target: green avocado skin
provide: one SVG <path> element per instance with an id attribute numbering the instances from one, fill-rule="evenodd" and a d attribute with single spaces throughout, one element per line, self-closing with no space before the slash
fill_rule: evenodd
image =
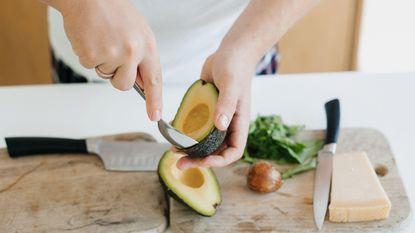
<path id="1" fill-rule="evenodd" d="M 197 211 L 190 206 L 185 202 L 177 195 L 170 189 L 168 187 L 160 176 L 159 174 L 159 180 L 162 186 L 164 191 L 171 197 L 188 208 L 191 209 L 198 214 L 205 217 L 210 217 L 214 215 L 215 213 L 212 215 L 206 215 Z M 215 206 L 215 210 L 220 204 L 220 203 L 216 203 Z"/>
<path id="2" fill-rule="evenodd" d="M 221 145 L 225 139 L 226 137 L 227 131 L 222 131 L 216 128 L 214 128 L 210 134 L 197 144 L 191 147 L 185 148 L 180 149 L 181 152 L 185 153 L 191 157 L 198 158 L 202 158 L 207 156 L 211 154 L 217 150 Z"/>
<path id="3" fill-rule="evenodd" d="M 213 216 L 216 212 L 215 212 L 211 215 L 207 215 L 203 213 L 199 212 L 190 206 L 181 198 L 168 187 L 168 186 L 164 181 L 161 175 L 160 174 L 160 170 L 164 168 L 161 167 L 161 161 L 160 159 L 157 170 L 157 174 L 159 179 L 159 181 L 163 189 L 168 196 L 170 196 L 180 203 L 187 207 L 191 209 L 198 214 L 202 216 L 209 217 Z M 219 207 L 220 203 L 221 202 L 217 203 L 214 203 L 214 208 L 216 209 Z M 214 178 L 216 181 L 217 184 L 218 182 L 216 177 L 213 173 Z M 167 152 L 164 152 L 166 153 L 162 156 L 164 157 L 165 156 Z"/>
<path id="4" fill-rule="evenodd" d="M 211 154 L 217 150 L 222 144 L 226 137 L 227 131 L 222 131 L 213 126 L 210 130 L 210 133 L 206 136 L 197 144 L 191 147 L 185 148 L 180 148 L 180 151 L 194 158 L 202 158 L 207 156 Z M 199 84 L 204 85 L 211 85 L 212 89 L 212 93 L 215 93 L 216 98 L 218 94 L 218 89 L 211 83 L 201 80 L 197 80 L 191 85 L 184 96 L 172 124 L 174 126 L 176 125 L 177 117 L 179 112 L 183 107 L 186 98 L 188 98 L 189 93 L 199 86 Z"/>

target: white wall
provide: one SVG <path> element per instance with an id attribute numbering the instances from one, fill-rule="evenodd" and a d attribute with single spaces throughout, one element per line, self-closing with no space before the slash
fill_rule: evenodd
<path id="1" fill-rule="evenodd" d="M 415 71 L 415 0 L 364 0 L 364 6 L 362 18 L 362 25 L 360 37 L 360 43 L 358 55 L 358 70 L 366 72 L 400 72 Z"/>

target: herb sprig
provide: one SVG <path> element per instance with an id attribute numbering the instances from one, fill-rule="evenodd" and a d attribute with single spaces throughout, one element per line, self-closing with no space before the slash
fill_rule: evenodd
<path id="1" fill-rule="evenodd" d="M 243 160 L 249 163 L 253 163 L 259 159 L 273 160 L 282 165 L 289 164 L 295 164 L 282 174 L 283 179 L 289 178 L 299 173 L 316 168 L 316 155 L 323 145 L 323 140 L 300 140 L 296 137 L 300 131 L 304 129 L 304 125 L 291 125 L 291 126 L 284 124 L 280 116 L 276 115 L 271 115 L 269 116 L 258 116 L 255 121 L 250 124 L 247 144 L 244 153 Z"/>

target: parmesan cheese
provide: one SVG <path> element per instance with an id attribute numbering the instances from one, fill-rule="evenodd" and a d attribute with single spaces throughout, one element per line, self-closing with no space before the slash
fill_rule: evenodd
<path id="1" fill-rule="evenodd" d="M 332 187 L 331 189 L 331 201 L 329 207 L 329 220 L 335 222 L 351 222 L 377 220 L 384 219 L 388 217 L 391 207 L 391 203 L 384 190 L 365 152 L 337 154 L 333 157 Z"/>

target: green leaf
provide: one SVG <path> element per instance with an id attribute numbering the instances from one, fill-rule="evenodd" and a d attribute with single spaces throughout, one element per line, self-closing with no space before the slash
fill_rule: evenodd
<path id="1" fill-rule="evenodd" d="M 267 159 L 276 161 L 279 164 L 299 164 L 290 169 L 286 176 L 290 175 L 289 177 L 306 168 L 312 168 L 310 162 L 315 158 L 318 151 L 324 143 L 320 140 L 301 140 L 296 137 L 300 131 L 304 129 L 304 125 L 288 125 L 284 124 L 281 117 L 277 115 L 271 115 L 269 116 L 257 116 L 254 122 L 251 122 L 248 133 L 248 139 L 244 153 L 243 160 L 249 163 L 253 163 L 259 159 Z"/>
<path id="2" fill-rule="evenodd" d="M 257 160 L 257 159 L 250 157 L 250 156 L 246 148 L 245 148 L 243 156 L 243 160 L 246 162 L 251 164 L 256 162 Z"/>
<path id="3" fill-rule="evenodd" d="M 299 160 L 301 160 L 300 164 L 301 163 L 305 163 L 303 162 L 306 161 L 316 156 L 318 152 L 322 147 L 324 145 L 324 141 L 322 140 L 305 140 L 307 141 L 303 141 L 303 143 L 305 146 L 301 153 L 299 154 L 298 155 Z"/>
<path id="4" fill-rule="evenodd" d="M 316 167 L 316 158 L 313 158 L 302 164 L 296 165 L 292 167 L 283 173 L 282 176 L 283 179 L 287 179 L 292 177 L 297 174 L 313 169 Z"/>

